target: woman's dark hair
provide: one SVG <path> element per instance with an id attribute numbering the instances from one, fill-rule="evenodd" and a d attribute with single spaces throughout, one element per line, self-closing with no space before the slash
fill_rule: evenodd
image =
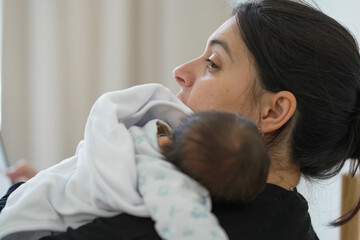
<path id="1" fill-rule="evenodd" d="M 360 144 L 360 61 L 358 45 L 349 31 L 336 21 L 318 10 L 303 2 L 286 0 L 264 0 L 249 2 L 238 5 L 234 11 L 241 37 L 251 54 L 257 71 L 261 87 L 267 91 L 276 92 L 285 90 L 293 93 L 297 101 L 297 108 L 293 118 L 290 140 L 290 150 L 292 159 L 300 165 L 303 176 L 309 178 L 325 179 L 337 175 L 347 159 L 352 159 L 355 163 L 351 169 L 351 175 L 355 174 L 359 166 Z M 356 214 L 360 207 L 360 200 L 356 207 L 346 215 L 333 222 L 334 226 L 342 224 L 349 220 Z M 275 139 L 279 132 L 274 133 Z"/>

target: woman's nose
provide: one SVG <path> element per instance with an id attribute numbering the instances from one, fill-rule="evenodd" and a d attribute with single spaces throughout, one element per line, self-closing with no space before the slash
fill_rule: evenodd
<path id="1" fill-rule="evenodd" d="M 192 65 L 193 61 L 190 61 L 175 68 L 173 72 L 174 77 L 178 84 L 182 87 L 190 87 L 194 84 L 196 76 L 194 71 L 192 71 Z"/>

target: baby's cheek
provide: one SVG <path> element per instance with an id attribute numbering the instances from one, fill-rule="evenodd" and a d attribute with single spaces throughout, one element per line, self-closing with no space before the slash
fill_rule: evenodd
<path id="1" fill-rule="evenodd" d="M 159 148 L 161 148 L 166 145 L 171 143 L 171 141 L 169 137 L 165 136 L 161 136 L 157 138 Z"/>

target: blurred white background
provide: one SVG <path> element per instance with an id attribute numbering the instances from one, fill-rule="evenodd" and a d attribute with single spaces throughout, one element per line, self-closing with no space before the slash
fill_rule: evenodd
<path id="1" fill-rule="evenodd" d="M 12 163 L 22 158 L 26 158 L 38 169 L 46 168 L 74 154 L 77 144 L 82 138 L 87 116 L 94 101 L 104 92 L 122 89 L 141 83 L 158 82 L 167 86 L 175 93 L 178 89 L 172 77 L 172 70 L 177 66 L 201 54 L 209 35 L 230 16 L 231 6 L 236 0 L 79 0 L 2 0 L 3 9 L 1 98 L 2 102 L 2 133 L 9 158 Z M 303 181 L 298 188 L 308 200 L 315 229 L 321 239 L 332 240 L 339 240 L 339 229 L 325 226 L 340 215 L 340 181 L 338 176 L 328 181 L 308 183 Z M 317 3 L 322 10 L 345 25 L 360 39 L 360 0 L 318 0 Z"/>

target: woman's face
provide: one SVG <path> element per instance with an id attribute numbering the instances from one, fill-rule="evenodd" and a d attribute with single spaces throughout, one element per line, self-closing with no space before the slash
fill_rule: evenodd
<path id="1" fill-rule="evenodd" d="M 252 119 L 256 122 L 253 98 L 253 90 L 256 73 L 247 49 L 238 32 L 235 17 L 233 17 L 228 20 L 213 33 L 208 40 L 205 52 L 199 57 L 174 69 L 174 77 L 182 89 L 176 96 L 194 111 L 219 110 L 238 113 Z"/>

